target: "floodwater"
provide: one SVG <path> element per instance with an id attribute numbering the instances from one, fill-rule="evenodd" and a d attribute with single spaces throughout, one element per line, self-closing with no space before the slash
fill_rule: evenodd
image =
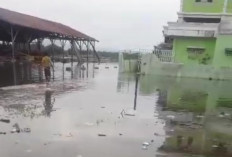
<path id="1" fill-rule="evenodd" d="M 179 79 L 166 77 L 150 76 L 137 76 L 133 74 L 118 74 L 118 64 L 113 64 L 89 65 L 89 70 L 82 70 L 74 65 L 73 72 L 66 71 L 66 67 L 71 67 L 67 63 L 63 68 L 62 64 L 57 63 L 55 66 L 55 75 L 54 80 L 48 85 L 42 83 L 43 79 L 41 72 L 37 66 L 20 64 L 14 68 L 9 65 L 1 65 L 0 72 L 5 71 L 5 76 L 1 75 L 0 102 L 0 157 L 7 157 L 111 157 L 139 157 L 143 156 L 150 157 L 232 157 L 232 83 L 225 81 L 214 81 L 195 79 Z M 21 128 L 19 133 L 15 132 L 16 124 Z M 92 68 L 95 66 L 99 67 L 99 69 Z M 6 119 L 10 119 L 10 123 L 7 122 Z M 11 86 L 15 84 L 19 86 Z"/>

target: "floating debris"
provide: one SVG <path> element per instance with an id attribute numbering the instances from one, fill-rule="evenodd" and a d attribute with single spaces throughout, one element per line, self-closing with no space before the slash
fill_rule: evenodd
<path id="1" fill-rule="evenodd" d="M 149 145 L 150 147 L 150 143 L 148 142 L 143 142 L 142 147 L 143 150 L 147 150 L 148 148 Z"/>
<path id="2" fill-rule="evenodd" d="M 204 116 L 202 115 L 197 115 L 196 118 L 204 118 Z"/>
<path id="3" fill-rule="evenodd" d="M 155 136 L 161 136 L 157 133 L 154 133 Z"/>
<path id="4" fill-rule="evenodd" d="M 31 131 L 31 129 L 29 128 L 25 128 L 24 127 L 23 132 L 30 133 Z"/>
<path id="5" fill-rule="evenodd" d="M 15 128 L 11 130 L 11 133 L 16 133 L 17 131 Z"/>
<path id="6" fill-rule="evenodd" d="M 6 135 L 6 132 L 0 132 L 0 135 Z"/>
<path id="7" fill-rule="evenodd" d="M 16 123 L 13 125 L 14 129 L 10 132 L 12 133 L 16 133 L 14 132 L 20 133 L 20 128 L 18 124 L 19 123 Z"/>
<path id="8" fill-rule="evenodd" d="M 121 113 L 122 117 L 124 117 L 124 115 L 127 116 L 135 116 L 136 111 L 131 109 L 130 109 L 126 111 L 123 109 Z"/>
<path id="9" fill-rule="evenodd" d="M 167 118 L 171 119 L 175 119 L 175 116 L 173 115 L 168 115 Z"/>
<path id="10" fill-rule="evenodd" d="M 220 146 L 216 145 L 212 145 L 212 148 L 218 148 Z"/>
<path id="11" fill-rule="evenodd" d="M 10 120 L 8 119 L 0 119 L 0 122 L 9 123 L 10 123 Z"/>
<path id="12" fill-rule="evenodd" d="M 85 125 L 90 126 L 94 126 L 94 123 L 86 122 Z"/>
<path id="13" fill-rule="evenodd" d="M 147 150 L 149 148 L 146 146 L 142 146 L 143 151 L 144 150 Z"/>
<path id="14" fill-rule="evenodd" d="M 98 136 L 102 137 L 106 137 L 106 135 L 104 134 L 98 134 Z"/>
<path id="15" fill-rule="evenodd" d="M 94 67 L 94 69 L 99 69 L 99 67 Z"/>
<path id="16" fill-rule="evenodd" d="M 145 142 L 141 145 L 145 146 L 149 146 L 151 144 L 149 142 Z"/>

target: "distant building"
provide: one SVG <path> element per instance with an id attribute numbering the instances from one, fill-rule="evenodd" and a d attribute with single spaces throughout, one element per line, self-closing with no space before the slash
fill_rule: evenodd
<path id="1" fill-rule="evenodd" d="M 149 62 L 147 67 L 142 68 L 143 73 L 151 74 L 152 73 L 157 74 L 187 77 L 194 77 L 218 79 L 232 79 L 232 0 L 181 0 L 181 4 L 177 22 L 168 22 L 168 25 L 164 27 L 163 33 L 165 38 L 164 44 L 170 45 L 171 49 L 155 49 L 154 53 L 155 55 L 152 61 L 150 56 L 143 56 L 143 62 Z M 161 64 L 157 64 L 157 60 L 162 63 Z M 166 72 L 162 70 L 166 68 Z M 168 65 L 164 64 L 168 62 Z M 170 65 L 173 67 L 170 69 Z M 153 67 L 157 69 L 156 71 Z M 156 68 L 161 68 L 161 70 Z"/>

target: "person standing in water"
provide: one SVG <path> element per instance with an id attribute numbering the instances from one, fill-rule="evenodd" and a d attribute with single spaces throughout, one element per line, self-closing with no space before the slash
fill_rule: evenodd
<path id="1" fill-rule="evenodd" d="M 44 53 L 44 57 L 42 59 L 42 65 L 44 69 L 44 72 L 45 78 L 47 82 L 50 82 L 51 74 L 51 68 L 50 70 L 51 66 L 53 69 L 53 65 L 51 59 L 48 54 L 49 53 Z"/>

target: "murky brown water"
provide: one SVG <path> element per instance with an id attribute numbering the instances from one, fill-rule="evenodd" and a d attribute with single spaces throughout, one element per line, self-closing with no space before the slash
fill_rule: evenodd
<path id="1" fill-rule="evenodd" d="M 118 69 L 114 68 L 117 64 L 101 64 L 98 69 L 93 70 L 91 64 L 87 79 L 86 71 L 81 71 L 75 68 L 73 73 L 66 71 L 64 66 L 64 73 L 61 72 L 63 68 L 61 64 L 57 64 L 55 81 L 51 83 L 48 87 L 43 83 L 39 83 L 41 79 L 35 68 L 31 76 L 29 71 L 23 73 L 16 70 L 17 75 L 16 84 L 21 84 L 28 83 L 25 85 L 4 87 L 0 88 L 0 119 L 11 119 L 10 123 L 0 122 L 0 132 L 7 133 L 0 135 L 0 156 L 5 157 L 80 157 L 139 157 L 143 156 L 152 157 L 202 157 L 203 155 L 213 157 L 227 157 L 232 156 L 232 84 L 229 82 L 220 82 L 204 80 L 184 79 L 167 78 L 150 76 L 141 76 L 136 79 L 135 75 L 118 74 Z M 14 123 L 17 123 L 21 129 L 30 128 L 32 132 L 11 133 Z M 9 78 L 2 86 L 11 84 L 15 81 Z M 138 80 L 137 91 L 135 90 L 136 84 L 136 80 Z"/>

